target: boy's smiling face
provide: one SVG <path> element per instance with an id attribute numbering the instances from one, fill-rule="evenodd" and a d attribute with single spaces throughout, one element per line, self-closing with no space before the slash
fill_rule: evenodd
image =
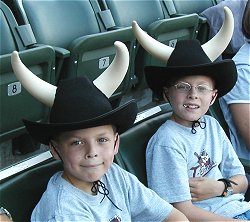
<path id="1" fill-rule="evenodd" d="M 86 192 L 91 193 L 91 189 L 93 182 L 99 180 L 107 171 L 113 162 L 114 156 L 118 151 L 119 142 L 119 138 L 118 134 L 114 132 L 114 128 L 110 125 L 105 125 L 96 127 L 71 131 L 62 133 L 57 137 L 55 141 L 52 141 L 54 147 L 58 150 L 59 156 L 52 147 L 53 156 L 57 159 L 62 159 L 64 167 L 63 177 L 75 186 L 85 191 Z"/>
<path id="2" fill-rule="evenodd" d="M 182 125 L 189 127 L 191 127 L 193 121 L 197 120 L 205 114 L 209 108 L 209 106 L 213 104 L 215 100 L 217 95 L 217 91 L 214 87 L 214 82 L 210 77 L 201 75 L 197 75 L 193 76 L 186 76 L 179 79 L 175 84 L 182 82 L 187 83 L 192 86 L 191 90 L 186 92 L 182 92 L 178 90 L 173 86 L 164 89 L 164 98 L 169 100 L 173 109 L 173 120 Z M 210 90 L 205 93 L 201 93 L 194 87 L 198 85 L 202 85 L 206 86 L 210 89 L 214 89 L 215 90 Z"/>

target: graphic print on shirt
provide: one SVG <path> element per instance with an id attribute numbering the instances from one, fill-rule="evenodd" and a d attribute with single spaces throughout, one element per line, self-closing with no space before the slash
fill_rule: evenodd
<path id="1" fill-rule="evenodd" d="M 200 154 L 199 156 L 199 154 L 195 152 L 194 155 L 198 158 L 197 165 L 189 169 L 192 170 L 193 170 L 193 177 L 203 177 L 213 168 L 217 165 L 217 163 L 211 160 L 209 155 L 208 154 L 205 150 L 202 150 Z"/>
<path id="2" fill-rule="evenodd" d="M 109 222 L 121 222 L 121 217 L 117 215 L 116 215 L 110 219 Z"/>

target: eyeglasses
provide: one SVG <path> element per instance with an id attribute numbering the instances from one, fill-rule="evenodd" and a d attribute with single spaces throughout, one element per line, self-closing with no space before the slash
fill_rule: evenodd
<path id="1" fill-rule="evenodd" d="M 184 82 L 180 82 L 173 86 L 175 87 L 177 91 L 184 93 L 188 93 L 192 88 L 195 88 L 196 89 L 198 93 L 202 94 L 206 94 L 214 90 L 210 88 L 209 87 L 209 86 L 201 84 L 196 86 L 193 86 L 188 83 Z"/>

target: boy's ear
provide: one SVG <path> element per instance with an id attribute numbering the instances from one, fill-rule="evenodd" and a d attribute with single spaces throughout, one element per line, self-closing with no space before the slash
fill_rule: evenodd
<path id="1" fill-rule="evenodd" d="M 61 160 L 61 158 L 59 154 L 59 152 L 56 147 L 55 143 L 54 142 L 52 146 L 52 142 L 50 142 L 49 145 L 50 151 L 53 157 L 57 160 Z"/>
<path id="2" fill-rule="evenodd" d="M 210 106 L 213 105 L 218 95 L 218 90 L 214 90 L 212 97 L 212 99 L 210 103 Z"/>
<path id="3" fill-rule="evenodd" d="M 115 138 L 114 151 L 115 154 L 117 154 L 119 149 L 120 139 L 120 137 L 118 133 L 116 133 Z"/>
<path id="4" fill-rule="evenodd" d="M 167 87 L 163 87 L 163 90 L 162 95 L 164 100 L 168 102 L 169 102 L 168 93 L 168 88 Z"/>

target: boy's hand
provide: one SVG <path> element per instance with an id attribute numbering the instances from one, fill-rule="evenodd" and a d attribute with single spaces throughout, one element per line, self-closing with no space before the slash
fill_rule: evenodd
<path id="1" fill-rule="evenodd" d="M 192 200 L 193 202 L 211 198 L 212 197 L 219 196 L 223 193 L 225 186 L 223 182 L 222 181 L 218 181 L 210 178 L 204 177 L 198 177 L 196 178 L 190 178 L 189 181 L 190 192 L 192 197 Z"/>

